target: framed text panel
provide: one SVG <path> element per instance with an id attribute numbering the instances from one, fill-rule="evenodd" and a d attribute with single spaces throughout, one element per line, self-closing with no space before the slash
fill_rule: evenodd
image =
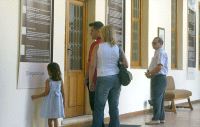
<path id="1" fill-rule="evenodd" d="M 196 66 L 196 18 L 195 5 L 195 1 L 193 0 L 188 0 L 188 67 L 192 67 L 195 68 Z"/>
<path id="2" fill-rule="evenodd" d="M 163 48 L 165 48 L 165 29 L 160 27 L 158 27 L 158 37 L 160 37 L 163 41 Z"/>
<path id="3" fill-rule="evenodd" d="M 108 4 L 107 8 L 106 19 L 107 24 L 111 24 L 113 26 L 115 33 L 116 34 L 115 39 L 118 44 L 124 48 L 125 48 L 124 45 L 125 40 L 124 36 L 125 30 L 125 0 L 107 0 L 107 6 Z"/>
<path id="4" fill-rule="evenodd" d="M 189 80 L 193 80 L 195 79 L 195 75 L 196 61 L 196 7 L 195 9 L 196 5 L 196 1 L 195 3 L 196 0 L 188 0 L 188 10 L 187 8 L 188 15 L 187 13 L 188 17 L 188 26 L 187 24 L 188 30 L 188 46 L 187 44 L 188 48 L 188 62 L 187 75 L 187 79 Z"/>
<path id="5" fill-rule="evenodd" d="M 47 77 L 47 72 L 46 65 L 52 61 L 52 24 L 53 0 L 21 0 L 21 13 L 20 32 L 19 49 L 20 47 L 19 54 L 19 59 L 18 88 L 33 88 L 42 87 L 44 84 L 45 80 Z"/>

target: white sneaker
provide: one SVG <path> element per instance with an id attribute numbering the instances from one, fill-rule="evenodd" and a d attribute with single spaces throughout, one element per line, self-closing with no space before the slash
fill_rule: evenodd
<path id="1" fill-rule="evenodd" d="M 148 122 L 145 122 L 146 125 L 153 125 L 160 124 L 160 120 L 152 120 Z"/>

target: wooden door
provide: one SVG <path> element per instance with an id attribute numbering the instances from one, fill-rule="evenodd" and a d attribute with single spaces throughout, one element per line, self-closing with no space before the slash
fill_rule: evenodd
<path id="1" fill-rule="evenodd" d="M 65 93 L 65 112 L 67 117 L 72 117 L 76 116 L 83 115 L 85 110 L 85 87 L 83 81 L 84 81 L 85 61 L 85 39 L 86 35 L 85 18 L 85 4 L 83 0 L 66 0 L 66 5 L 67 3 L 66 10 L 66 40 L 65 44 L 66 44 L 65 50 L 66 48 L 65 63 L 65 81 L 64 85 Z"/>

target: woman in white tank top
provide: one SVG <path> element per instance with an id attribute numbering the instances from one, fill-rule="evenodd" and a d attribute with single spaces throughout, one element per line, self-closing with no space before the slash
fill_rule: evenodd
<path id="1" fill-rule="evenodd" d="M 93 70 L 94 72 L 94 65 L 98 66 L 97 67 L 97 78 L 96 87 L 95 89 L 91 81 L 89 81 L 90 88 L 91 90 L 95 90 L 95 100 L 93 120 L 92 127 L 101 127 L 104 117 L 104 111 L 106 100 L 107 102 L 108 99 L 110 120 L 109 127 L 118 127 L 120 126 L 119 115 L 119 108 L 118 110 L 119 99 L 121 88 L 121 84 L 120 84 L 118 76 L 119 70 L 118 66 L 117 66 L 119 58 L 119 48 L 114 40 L 113 35 L 113 30 L 111 25 L 106 25 L 108 26 L 104 26 L 101 30 L 101 37 L 103 42 L 94 48 L 93 56 L 93 62 L 91 66 L 90 67 L 91 72 L 89 72 L 89 76 L 91 76 Z M 123 64 L 128 67 L 128 64 L 124 54 L 122 52 Z M 93 79 L 92 77 L 89 79 Z"/>

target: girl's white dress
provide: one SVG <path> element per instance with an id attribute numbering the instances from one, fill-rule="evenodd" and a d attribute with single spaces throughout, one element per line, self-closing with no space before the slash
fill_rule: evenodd
<path id="1" fill-rule="evenodd" d="M 63 99 L 61 91 L 61 81 L 54 81 L 50 79 L 49 78 L 49 83 L 50 89 L 49 93 L 44 99 L 41 109 L 41 116 L 45 118 L 64 118 L 64 110 Z"/>

